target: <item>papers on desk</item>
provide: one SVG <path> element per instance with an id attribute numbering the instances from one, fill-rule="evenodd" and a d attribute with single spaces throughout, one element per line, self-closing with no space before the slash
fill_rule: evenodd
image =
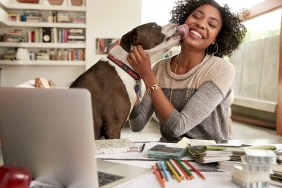
<path id="1" fill-rule="evenodd" d="M 241 156 L 244 155 L 244 151 L 242 150 L 238 150 L 233 148 L 231 148 L 235 150 L 228 149 L 227 147 L 220 147 L 214 146 L 207 145 L 203 146 L 192 146 L 188 147 L 188 155 L 193 158 L 196 162 L 200 163 L 200 164 L 217 162 L 221 161 L 236 160 L 238 161 L 241 160 Z"/>
<path id="2" fill-rule="evenodd" d="M 215 140 L 209 140 L 195 139 L 191 139 L 184 137 L 177 143 L 177 145 L 185 147 L 193 146 L 202 145 L 214 145 L 216 144 Z"/>
<path id="3" fill-rule="evenodd" d="M 118 153 L 127 152 L 134 149 L 139 149 L 134 147 L 135 146 L 134 142 L 129 139 L 125 138 L 121 138 L 123 139 L 109 139 L 99 140 L 95 140 L 96 148 L 96 154 L 107 154 Z"/>
<path id="4" fill-rule="evenodd" d="M 270 184 L 282 187 L 282 165 L 276 165 L 272 167 L 272 174 L 271 172 L 270 177 L 271 179 Z"/>
<path id="5" fill-rule="evenodd" d="M 172 143 L 154 142 L 147 142 L 149 143 L 145 143 L 144 148 L 142 152 L 139 151 L 141 150 L 135 150 L 126 152 L 112 153 L 105 153 L 101 154 L 101 153 L 96 155 L 96 158 L 110 160 L 149 160 L 155 161 L 159 159 L 155 158 L 148 157 L 147 153 L 149 149 L 157 145 L 164 145 L 168 147 L 179 147 L 176 143 Z M 143 145 L 143 143 L 134 143 L 134 147 L 136 148 L 140 148 L 141 149 Z M 188 160 L 193 160 L 188 156 L 187 155 L 182 158 Z"/>
<path id="6" fill-rule="evenodd" d="M 240 146 L 220 145 L 205 145 L 203 146 L 189 146 L 188 149 L 188 155 L 192 158 L 197 162 L 201 164 L 206 163 L 212 163 L 222 161 L 230 161 L 228 160 L 235 161 L 241 161 L 241 157 L 245 155 L 245 148 L 254 149 L 270 150 L 274 150 L 277 148 L 276 147 L 272 145 L 252 146 Z"/>

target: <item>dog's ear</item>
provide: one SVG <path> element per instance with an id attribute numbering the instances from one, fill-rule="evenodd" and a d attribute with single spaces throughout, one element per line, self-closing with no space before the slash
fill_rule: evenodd
<path id="1" fill-rule="evenodd" d="M 133 30 L 129 32 L 122 36 L 122 37 L 120 41 L 120 45 L 123 49 L 129 53 L 130 51 L 131 46 L 136 39 L 136 29 L 133 29 Z"/>

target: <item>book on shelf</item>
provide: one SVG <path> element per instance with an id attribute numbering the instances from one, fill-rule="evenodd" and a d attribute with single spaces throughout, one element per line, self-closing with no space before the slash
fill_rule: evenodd
<path id="1" fill-rule="evenodd" d="M 46 50 L 40 50 L 36 55 L 36 60 L 50 60 L 50 56 L 48 51 Z"/>
<path id="2" fill-rule="evenodd" d="M 69 34 L 72 35 L 84 35 L 84 29 L 69 29 Z"/>
<path id="3" fill-rule="evenodd" d="M 41 11 L 35 10 L 28 10 L 24 12 L 22 16 L 21 14 L 21 21 L 28 22 L 41 22 L 42 20 L 42 16 L 40 12 Z"/>
<path id="4" fill-rule="evenodd" d="M 73 17 L 72 22 L 73 23 L 85 23 L 86 21 L 86 19 L 84 15 L 77 15 Z"/>
<path id="5" fill-rule="evenodd" d="M 28 22 L 41 22 L 41 18 L 36 16 L 26 16 L 25 21 Z"/>
<path id="6" fill-rule="evenodd" d="M 23 42 L 24 40 L 24 34 L 22 30 L 12 30 L 3 34 L 3 42 Z"/>
<path id="7" fill-rule="evenodd" d="M 69 23 L 70 22 L 70 18 L 68 14 L 61 13 L 57 13 L 57 22 L 60 23 Z"/>
<path id="8" fill-rule="evenodd" d="M 77 40 L 69 39 L 68 38 L 68 43 L 80 43 L 81 44 L 85 43 L 85 40 L 81 40 L 75 39 Z"/>
<path id="9" fill-rule="evenodd" d="M 28 16 L 36 16 L 41 17 L 42 16 L 39 10 L 26 10 L 23 14 L 23 15 Z"/>
<path id="10" fill-rule="evenodd" d="M 16 50 L 14 49 L 9 49 L 5 51 L 3 55 L 3 59 L 6 60 L 16 60 Z M 2 57 L 1 58 L 2 60 Z"/>
<path id="11" fill-rule="evenodd" d="M 72 35 L 68 35 L 68 39 L 77 39 L 84 40 L 85 38 L 85 36 Z"/>

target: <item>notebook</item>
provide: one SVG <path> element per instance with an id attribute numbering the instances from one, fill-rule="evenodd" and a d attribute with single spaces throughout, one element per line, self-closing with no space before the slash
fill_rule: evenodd
<path id="1" fill-rule="evenodd" d="M 22 88 L 7 88 L 1 87 L 0 92 L 0 137 L 4 164 L 9 165 L 14 164 L 28 168 L 35 180 L 57 187 L 79 187 L 88 188 L 98 187 L 98 175 L 99 177 L 99 185 L 104 188 L 113 187 L 126 183 L 151 171 L 152 170 L 139 167 L 105 161 L 96 160 L 95 155 L 95 145 L 91 101 L 91 95 L 89 91 L 85 89 L 44 89 Z"/>

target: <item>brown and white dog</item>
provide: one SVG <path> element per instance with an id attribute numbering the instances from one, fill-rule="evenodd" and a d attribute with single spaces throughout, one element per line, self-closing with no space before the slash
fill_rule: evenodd
<path id="1" fill-rule="evenodd" d="M 107 57 L 100 60 L 81 75 L 71 84 L 70 88 L 86 88 L 91 92 L 92 100 L 92 105 L 94 124 L 95 139 L 99 139 L 104 136 L 107 139 L 116 139 L 120 138 L 121 129 L 126 121 L 131 111 L 136 100 L 135 86 L 140 80 L 139 75 L 132 69 L 127 60 L 128 54 L 133 46 L 141 45 L 146 53 L 150 56 L 151 62 L 156 61 L 164 52 L 177 45 L 180 41 L 188 32 L 188 26 L 186 25 L 179 26 L 171 23 L 162 27 L 154 23 L 148 23 L 139 26 L 122 36 L 120 44 L 112 49 L 109 53 Z"/>

